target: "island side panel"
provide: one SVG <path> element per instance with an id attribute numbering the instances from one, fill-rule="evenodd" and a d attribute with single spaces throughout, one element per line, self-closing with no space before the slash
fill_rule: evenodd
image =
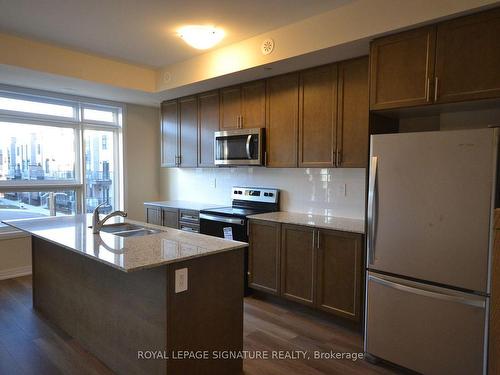
<path id="1" fill-rule="evenodd" d="M 244 248 L 168 265 L 167 294 L 167 350 L 171 353 L 177 351 L 209 351 L 211 356 L 214 351 L 224 351 L 241 352 L 243 348 L 243 304 L 244 282 Z M 193 374 L 216 375 L 233 375 L 242 373 L 243 360 L 171 360 L 167 362 L 167 375 Z M 175 293 L 175 269 L 188 268 L 188 290 L 180 293 Z"/>
<path id="2" fill-rule="evenodd" d="M 138 360 L 138 350 L 164 350 L 166 343 L 166 267 L 162 266 L 154 269 L 125 273 L 43 240 L 34 237 L 32 249 L 33 253 L 33 297 L 34 307 L 50 321 L 76 339 L 88 350 L 119 374 L 166 374 L 166 362 L 159 360 Z"/>

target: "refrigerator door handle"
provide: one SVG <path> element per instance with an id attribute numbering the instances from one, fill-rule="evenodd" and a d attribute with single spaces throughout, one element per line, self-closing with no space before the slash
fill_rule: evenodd
<path id="1" fill-rule="evenodd" d="M 456 295 L 447 294 L 435 291 L 426 290 L 417 288 L 410 286 L 397 283 L 390 281 L 372 275 L 368 275 L 369 280 L 388 287 L 406 292 L 423 296 L 462 304 L 484 309 L 486 307 L 486 303 L 484 300 L 480 300 L 472 299 Z"/>
<path id="2" fill-rule="evenodd" d="M 370 170 L 368 192 L 368 198 L 367 221 L 367 246 L 368 264 L 373 265 L 375 258 L 375 239 L 376 217 L 376 187 L 378 156 L 372 156 L 370 162 Z"/>

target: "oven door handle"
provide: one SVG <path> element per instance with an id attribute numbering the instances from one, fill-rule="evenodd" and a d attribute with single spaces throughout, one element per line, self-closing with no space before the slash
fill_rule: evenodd
<path id="1" fill-rule="evenodd" d="M 210 214 L 200 213 L 200 219 L 204 219 L 205 220 L 221 222 L 231 224 L 241 225 L 245 225 L 245 220 L 243 219 L 226 217 L 224 216 L 214 215 Z"/>

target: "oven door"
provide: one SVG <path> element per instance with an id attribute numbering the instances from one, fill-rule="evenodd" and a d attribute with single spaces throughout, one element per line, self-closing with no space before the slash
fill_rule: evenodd
<path id="1" fill-rule="evenodd" d="M 200 213 L 200 233 L 222 238 L 231 239 L 236 240 L 234 241 L 248 242 L 246 227 L 246 220 L 241 218 L 229 217 L 213 214 Z"/>
<path id="2" fill-rule="evenodd" d="M 263 143 L 263 131 L 260 127 L 255 129 L 247 129 L 228 131 L 215 132 L 214 139 L 214 161 L 215 165 L 262 165 Z"/>

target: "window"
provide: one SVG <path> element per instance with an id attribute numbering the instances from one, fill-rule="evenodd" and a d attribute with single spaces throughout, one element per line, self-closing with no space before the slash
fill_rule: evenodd
<path id="1" fill-rule="evenodd" d="M 20 95 L 2 91 L 0 91 L 0 109 L 2 112 L 12 114 L 21 113 L 26 116 L 51 117 L 56 118 L 77 119 L 77 105 L 71 104 L 66 105 L 61 103 L 55 104 L 50 100 L 27 95 Z"/>
<path id="2" fill-rule="evenodd" d="M 3 90 L 0 85 L 0 220 L 53 215 L 69 215 L 77 213 L 91 213 L 98 204 L 107 203 L 101 211 L 106 212 L 121 208 L 121 200 L 122 182 L 120 178 L 122 105 L 101 104 L 71 97 L 53 98 L 44 93 L 40 95 Z M 4 229 L 4 225 L 0 223 L 0 229 Z"/>
<path id="3" fill-rule="evenodd" d="M 11 182 L 37 180 L 42 181 L 75 181 L 76 154 L 75 143 L 77 130 L 72 128 L 0 122 L 0 149 L 2 153 L 10 154 L 10 164 L 2 164 L 0 171 L 0 181 L 7 181 Z M 41 150 L 40 144 L 43 144 L 43 154 Z"/>
<path id="4" fill-rule="evenodd" d="M 103 208 L 102 212 L 112 212 L 115 208 L 114 200 L 115 202 L 114 175 L 114 154 L 112 145 L 104 147 L 104 139 L 113 138 L 113 132 L 108 130 L 85 130 L 84 131 L 85 156 L 86 160 L 85 165 L 86 187 L 86 200 L 85 205 L 87 212 L 91 212 L 99 203 L 108 202 L 107 206 Z"/>

